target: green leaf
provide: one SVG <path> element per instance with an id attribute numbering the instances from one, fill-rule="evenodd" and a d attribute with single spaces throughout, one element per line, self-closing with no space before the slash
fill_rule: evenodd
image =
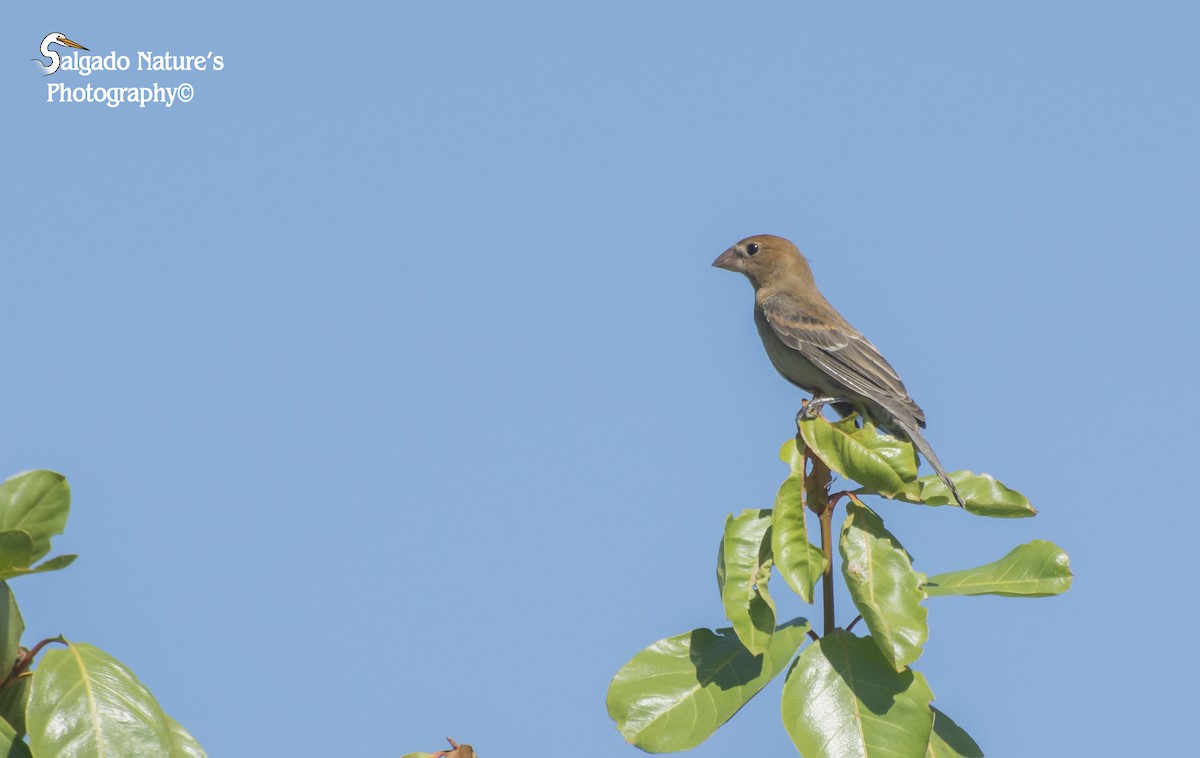
<path id="1" fill-rule="evenodd" d="M 958 471 L 949 475 L 964 500 L 967 511 L 976 515 L 1000 518 L 1020 518 L 1037 516 L 1037 511 L 1025 496 L 1020 493 L 1010 489 L 990 475 L 973 473 L 969 471 Z M 907 502 L 935 506 L 947 505 L 955 503 L 947 487 L 935 474 L 917 479 L 917 488 L 898 495 L 898 499 Z"/>
<path id="2" fill-rule="evenodd" d="M 0 572 L 15 567 L 29 567 L 33 561 L 33 539 L 27 531 L 17 529 L 0 530 Z"/>
<path id="3" fill-rule="evenodd" d="M 33 553 L 28 565 L 46 555 L 50 549 L 50 538 L 63 532 L 69 514 L 70 502 L 70 489 L 63 475 L 47 470 L 35 470 L 16 475 L 0 483 L 0 529 L 21 529 L 29 533 L 33 541 Z"/>
<path id="4" fill-rule="evenodd" d="M 24 652 L 20 645 L 20 640 L 25 628 L 24 622 L 11 590 L 5 582 L 0 581 L 0 621 L 0 634 L 4 635 L 0 643 L 0 681 L 11 671 L 15 662 Z M 0 691 L 0 718 L 13 727 L 18 736 L 25 734 L 25 714 L 30 687 L 30 677 L 25 675 L 12 682 Z M 0 749 L 4 742 L 0 739 Z M 0 755 L 5 755 L 1 749 Z"/>
<path id="5" fill-rule="evenodd" d="M 927 611 L 921 604 L 925 597 L 921 587 L 926 577 L 913 569 L 910 557 L 894 536 L 885 528 L 881 519 L 868 507 L 851 502 L 847 507 L 839 545 L 842 558 L 842 569 L 851 597 L 871 632 L 871 637 L 895 670 L 900 671 L 921 656 L 922 646 L 928 637 Z"/>
<path id="6" fill-rule="evenodd" d="M 0 640 L 0 670 L 6 675 L 19 655 L 21 637 L 25 629 L 24 622 L 14 596 L 6 582 L 0 581 L 0 635 L 4 635 Z"/>
<path id="7" fill-rule="evenodd" d="M 938 709 L 931 706 L 934 717 L 934 724 L 925 758 L 984 758 L 983 752 L 971 737 L 952 720 Z"/>
<path id="8" fill-rule="evenodd" d="M 59 570 L 70 565 L 79 556 L 72 554 L 64 554 L 47 560 L 35 567 L 29 568 L 11 568 L 0 570 L 0 580 L 6 580 L 14 577 L 32 574 L 49 572 Z"/>
<path id="9" fill-rule="evenodd" d="M 997 561 L 974 568 L 940 574 L 929 578 L 924 589 L 928 596 L 992 594 L 1006 596 L 1040 597 L 1061 594 L 1070 588 L 1073 574 L 1070 570 L 1068 556 L 1061 548 L 1047 541 L 1035 540 L 1019 546 Z"/>
<path id="10" fill-rule="evenodd" d="M 30 749 L 20 738 L 13 726 L 4 721 L 0 721 L 0 756 L 4 756 L 4 758 L 31 758 Z"/>
<path id="11" fill-rule="evenodd" d="M 73 555 L 56 556 L 33 568 L 30 567 L 35 558 L 34 542 L 32 536 L 23 529 L 2 529 L 0 533 L 0 581 L 23 575 L 58 570 L 71 564 L 77 556 Z"/>
<path id="12" fill-rule="evenodd" d="M 803 619 L 796 619 L 775 629 L 770 650 L 757 657 L 748 651 L 730 627 L 716 630 L 700 629 L 661 640 L 642 651 L 621 668 L 611 683 L 607 697 L 608 712 L 627 741 L 648 752 L 666 752 L 687 750 L 699 745 L 786 667 L 808 631 L 809 623 Z"/>
<path id="13" fill-rule="evenodd" d="M 32 672 L 26 672 L 0 691 L 0 717 L 8 724 L 12 726 L 18 736 L 23 737 L 26 732 L 26 715 L 32 683 Z"/>
<path id="14" fill-rule="evenodd" d="M 778 491 L 772 512 L 771 548 L 776 567 L 787 583 L 805 602 L 812 603 L 815 583 L 826 569 L 828 560 L 823 551 L 811 544 L 808 538 L 806 524 L 804 455 L 797 447 L 796 439 L 790 439 L 781 447 L 780 459 L 791 467 L 791 472 Z"/>
<path id="15" fill-rule="evenodd" d="M 65 758 L 103 756 L 145 756 L 174 755 L 173 750 L 190 749 L 187 755 L 202 755 L 198 745 L 181 740 L 178 730 L 149 691 L 128 668 L 100 649 L 84 643 L 68 643 L 67 648 L 45 653 L 33 675 L 32 691 L 26 716 L 30 747 L 35 754 Z"/>
<path id="16" fill-rule="evenodd" d="M 410 753 L 403 756 L 400 758 L 431 758 L 433 754 L 432 753 L 418 752 Z"/>
<path id="17" fill-rule="evenodd" d="M 856 416 L 852 415 L 833 424 L 821 416 L 800 420 L 799 427 L 804 440 L 810 449 L 833 470 L 844 478 L 858 482 L 873 491 L 890 498 L 905 492 L 916 479 L 918 460 L 912 444 L 881 433 L 867 420 L 860 429 L 855 424 Z"/>
<path id="18" fill-rule="evenodd" d="M 206 758 L 207 754 L 196 739 L 178 722 L 168 715 L 166 719 L 172 739 L 170 757 L 175 758 Z"/>
<path id="19" fill-rule="evenodd" d="M 726 615 L 742 643 L 756 656 L 769 648 L 775 627 L 776 609 L 768 591 L 771 568 L 770 542 L 771 510 L 744 510 L 738 517 L 729 516 L 719 550 L 717 573 L 719 586 Z"/>
<path id="20" fill-rule="evenodd" d="M 910 669 L 896 672 L 871 641 L 837 629 L 801 652 L 783 687 L 782 714 L 785 726 L 795 745 L 805 758 L 923 758 L 926 754 L 934 719 L 930 706 L 933 696 L 923 676 Z"/>

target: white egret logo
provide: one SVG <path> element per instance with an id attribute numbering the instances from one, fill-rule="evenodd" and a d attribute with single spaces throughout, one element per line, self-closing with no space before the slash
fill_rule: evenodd
<path id="1" fill-rule="evenodd" d="M 55 50 L 51 49 L 50 44 L 56 44 L 88 51 L 89 49 L 69 39 L 61 33 L 56 32 L 47 35 L 42 41 L 39 49 L 42 56 L 52 62 L 48 65 L 37 59 L 30 59 L 38 62 L 43 69 L 45 75 L 51 75 L 59 70 L 61 63 L 61 55 Z"/>

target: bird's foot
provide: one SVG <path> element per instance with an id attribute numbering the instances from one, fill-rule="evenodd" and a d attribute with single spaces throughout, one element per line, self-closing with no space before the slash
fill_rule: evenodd
<path id="1" fill-rule="evenodd" d="M 816 418 L 821 412 L 824 406 L 828 404 L 846 403 L 849 401 L 844 398 L 822 398 L 814 397 L 811 401 L 807 400 L 802 400 L 802 407 L 800 411 L 797 415 L 797 423 L 803 420 Z"/>

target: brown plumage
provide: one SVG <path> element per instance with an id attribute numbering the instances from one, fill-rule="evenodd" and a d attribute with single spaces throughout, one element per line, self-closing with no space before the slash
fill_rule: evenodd
<path id="1" fill-rule="evenodd" d="M 926 426 L 924 411 L 912 400 L 899 376 L 874 345 L 843 318 L 817 289 L 809 264 L 793 243 L 778 236 L 762 235 L 746 238 L 724 252 L 712 265 L 746 275 L 755 289 L 754 320 L 767 353 L 774 367 L 784 378 L 818 398 L 840 398 L 846 402 L 832 403 L 835 410 L 843 416 L 855 409 L 882 429 L 902 439 L 911 440 L 947 486 L 961 507 L 963 500 L 920 430 Z"/>

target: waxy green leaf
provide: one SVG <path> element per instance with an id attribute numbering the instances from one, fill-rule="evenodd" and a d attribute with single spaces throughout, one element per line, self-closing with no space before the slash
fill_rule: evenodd
<path id="1" fill-rule="evenodd" d="M 972 738 L 945 714 L 935 707 L 930 706 L 934 716 L 934 724 L 925 758 L 984 758 L 984 754 Z"/>
<path id="2" fill-rule="evenodd" d="M 973 473 L 969 471 L 951 472 L 950 477 L 964 500 L 968 512 L 977 515 L 1000 518 L 1022 518 L 1037 516 L 1037 512 L 1023 494 L 1010 489 L 990 475 Z M 948 488 L 936 475 L 918 478 L 916 488 L 897 495 L 897 499 L 907 502 L 935 506 L 955 504 Z"/>
<path id="3" fill-rule="evenodd" d="M 842 569 L 851 597 L 871 632 L 871 637 L 894 669 L 900 671 L 918 658 L 928 637 L 927 611 L 921 604 L 925 596 L 921 588 L 926 577 L 913 569 L 910 557 L 894 536 L 885 528 L 881 519 L 868 507 L 851 502 L 847 506 L 839 545 L 842 558 Z"/>
<path id="4" fill-rule="evenodd" d="M 63 532 L 70 508 L 70 490 L 65 477 L 53 471 L 37 470 L 16 475 L 0 483 L 0 530 L 20 529 L 32 536 L 33 552 L 26 566 L 46 555 L 50 549 L 50 538 Z"/>
<path id="5" fill-rule="evenodd" d="M 68 758 L 91 758 L 95 756 L 155 756 L 162 755 L 203 756 L 204 752 L 191 736 L 165 714 L 154 697 L 128 668 L 102 650 L 87 644 L 69 642 L 67 648 L 46 652 L 34 672 L 32 690 L 26 715 L 30 747 L 35 754 Z"/>
<path id="6" fill-rule="evenodd" d="M 1059 547 L 1047 541 L 1036 540 L 1015 548 L 1002 558 L 994 562 L 973 568 L 940 574 L 929 578 L 924 588 L 928 596 L 992 594 L 1006 596 L 1040 597 L 1061 594 L 1071 587 L 1072 575 L 1067 554 Z"/>
<path id="7" fill-rule="evenodd" d="M 779 458 L 790 466 L 791 472 L 778 491 L 772 512 L 771 546 L 775 565 L 789 586 L 807 603 L 813 602 L 814 584 L 826 569 L 828 559 L 824 553 L 809 541 L 806 524 L 804 455 L 792 438 L 782 445 Z"/>
<path id="8" fill-rule="evenodd" d="M 769 648 L 775 627 L 776 615 L 775 605 L 768 592 L 768 586 L 771 570 L 770 532 L 772 517 L 770 510 L 745 510 L 738 517 L 728 516 L 718 555 L 717 576 L 726 616 L 731 623 L 738 637 L 749 651 L 757 656 Z"/>
<path id="9" fill-rule="evenodd" d="M 879 432 L 873 424 L 864 420 L 862 428 L 856 427 L 854 414 L 832 424 L 820 415 L 813 418 L 800 420 L 799 426 L 803 439 L 810 449 L 833 470 L 844 478 L 858 482 L 873 491 L 890 498 L 902 494 L 915 484 L 918 462 L 914 448 L 910 443 Z"/>
<path id="10" fill-rule="evenodd" d="M 924 758 L 928 749 L 934 718 L 930 706 L 933 696 L 922 675 L 909 669 L 896 672 L 871 640 L 838 630 L 805 649 L 788 675 L 783 689 L 782 714 L 785 726 L 795 745 L 805 758 Z"/>
<path id="11" fill-rule="evenodd" d="M 769 651 L 758 657 L 749 652 L 730 628 L 716 630 L 700 629 L 661 640 L 642 651 L 621 668 L 612 681 L 607 696 L 608 712 L 622 734 L 629 742 L 648 752 L 666 752 L 687 750 L 699 745 L 785 668 L 806 636 L 810 624 L 804 619 L 796 619 L 776 628 Z"/>
<path id="12" fill-rule="evenodd" d="M 207 758 L 207 754 L 197 740 L 175 719 L 167 714 L 166 718 L 171 738 L 172 738 L 170 758 Z"/>

